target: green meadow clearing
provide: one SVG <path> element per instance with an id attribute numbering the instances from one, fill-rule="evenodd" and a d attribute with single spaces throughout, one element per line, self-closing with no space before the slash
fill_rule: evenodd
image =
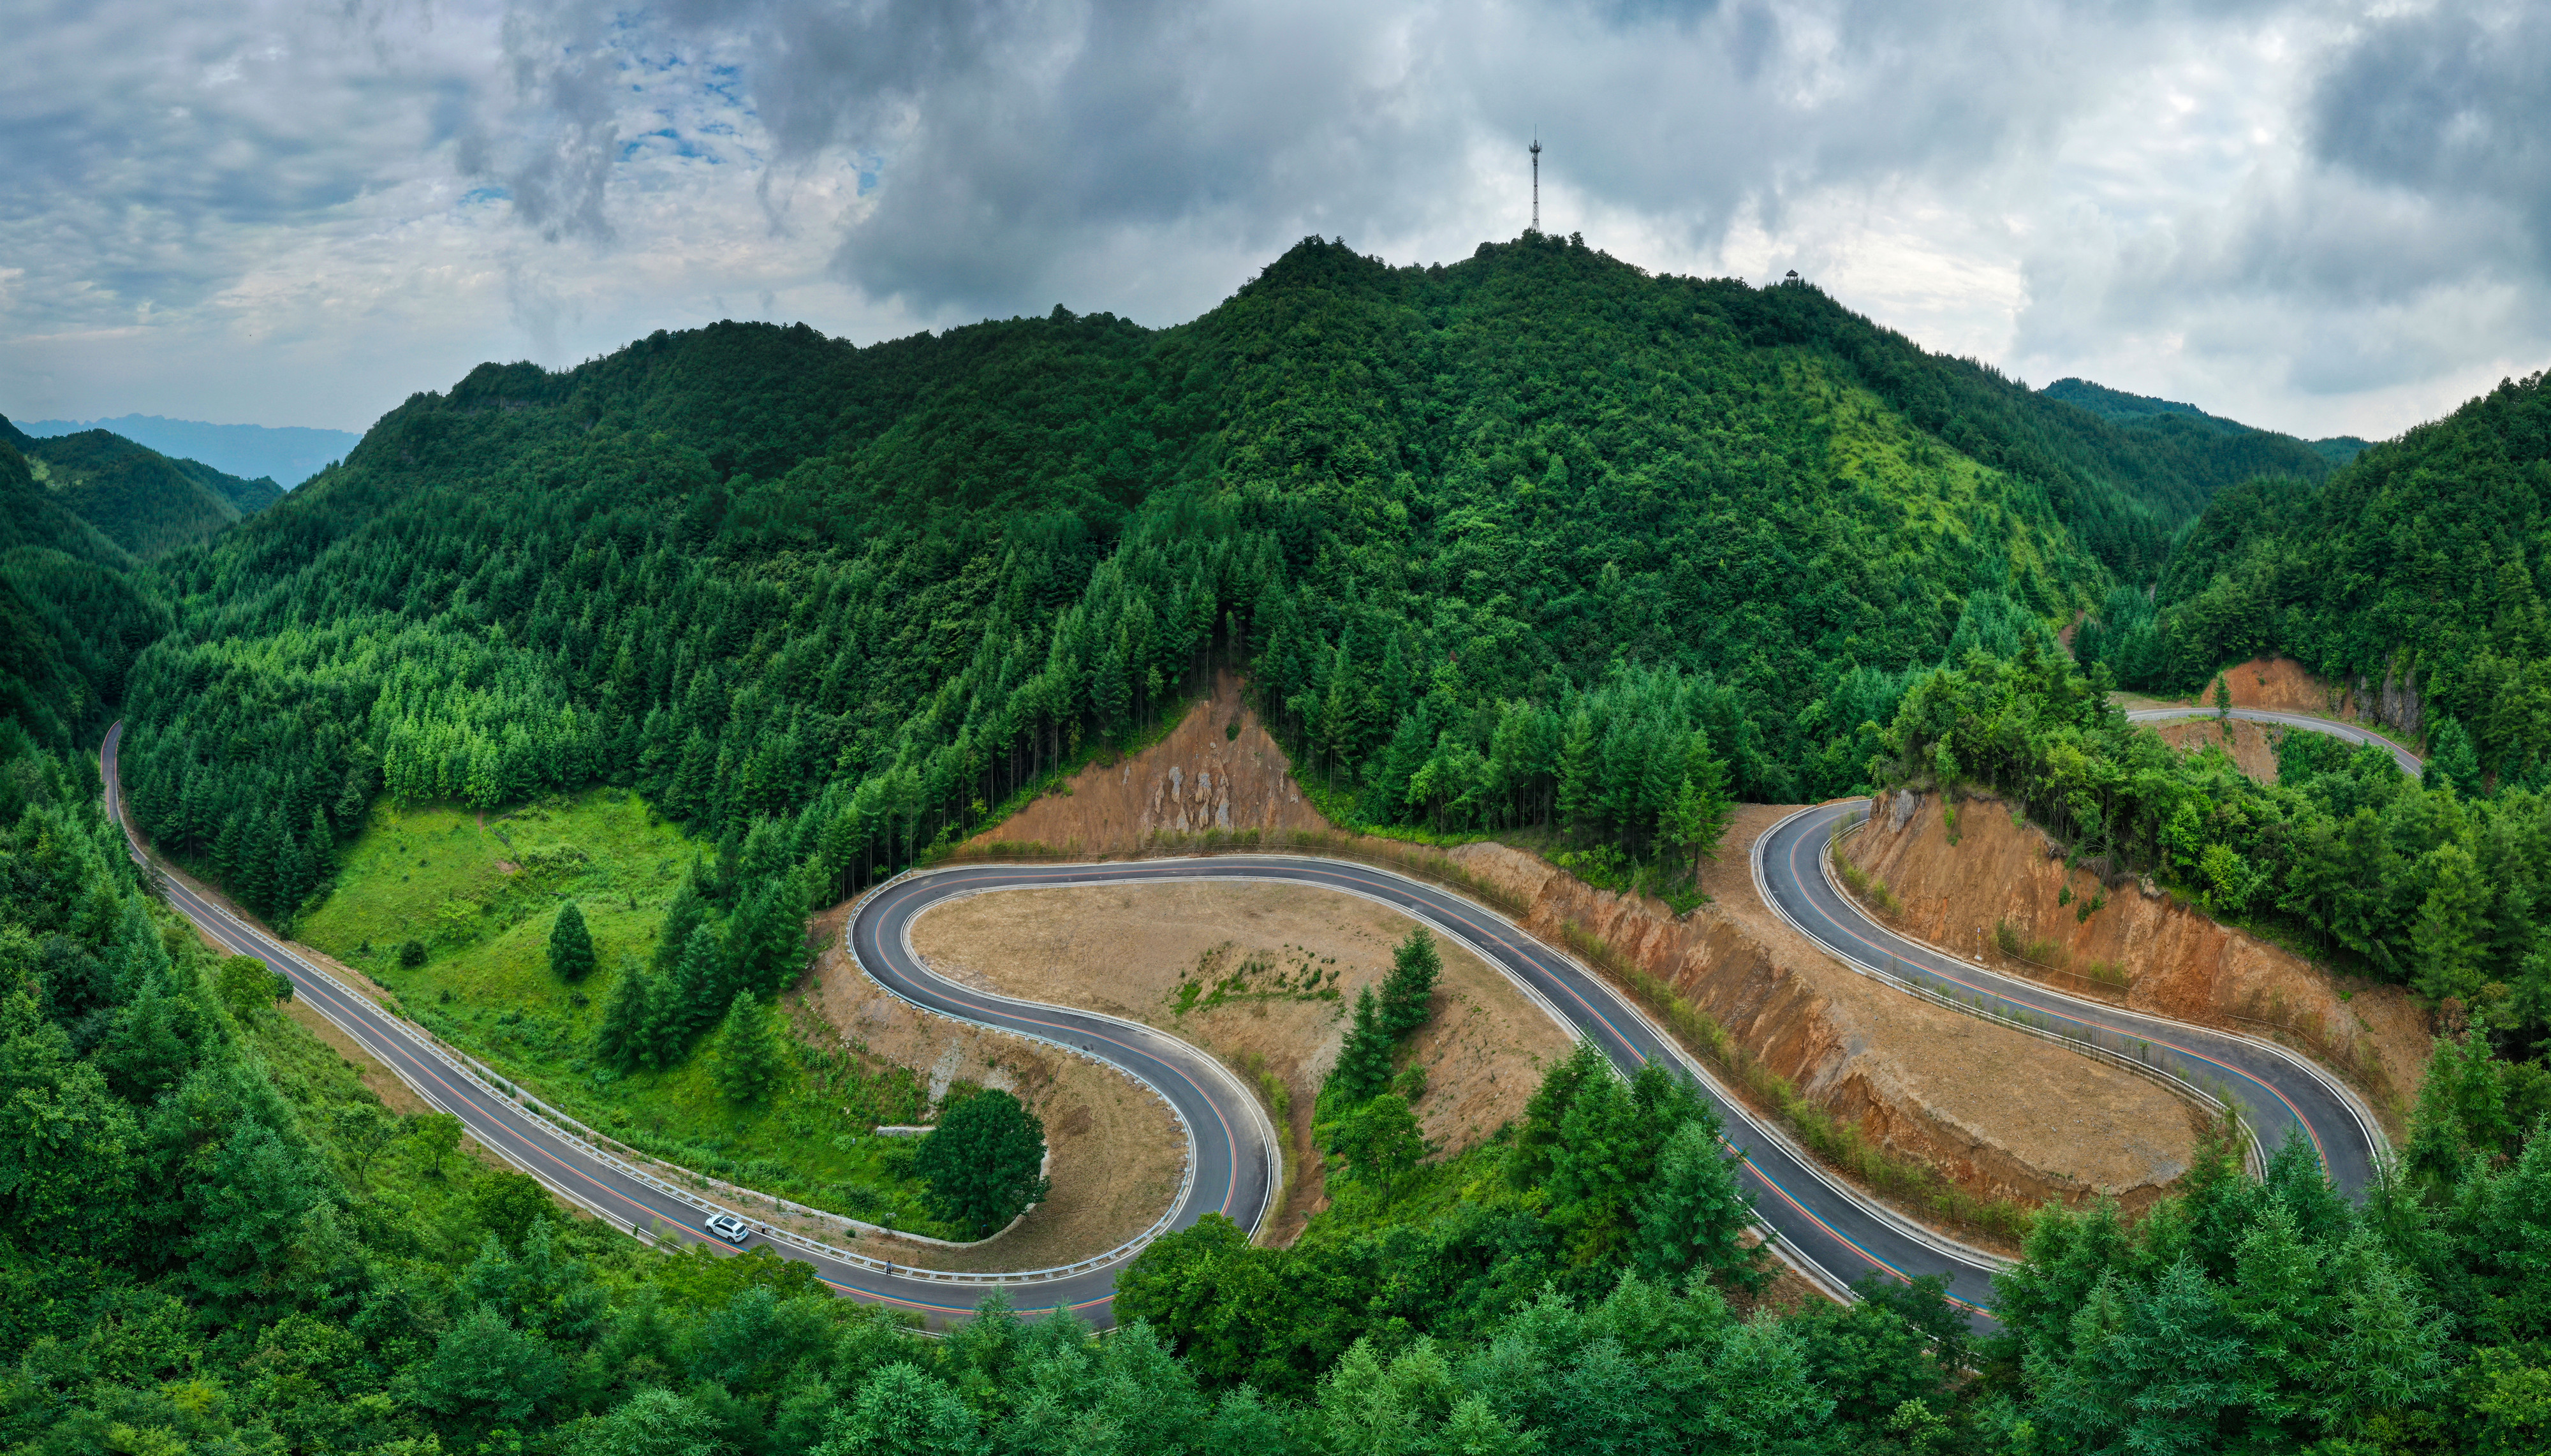
<path id="1" fill-rule="evenodd" d="M 594 1031 L 623 968 L 653 956 L 658 927 L 690 863 L 713 852 L 656 817 L 636 792 L 607 786 L 483 813 L 444 802 L 399 808 L 384 799 L 343 854 L 334 890 L 298 924 L 300 938 L 387 986 L 421 1025 L 572 1115 L 660 1158 L 797 1201 L 914 1232 L 946 1237 L 909 1170 L 912 1144 L 873 1136 L 874 1124 L 925 1120 L 925 1090 L 909 1071 L 792 1033 L 790 1066 L 766 1105 L 740 1108 L 720 1096 L 709 1072 L 714 1032 L 675 1067 L 620 1074 L 590 1057 Z M 550 973 L 547 942 L 560 905 L 576 901 L 596 943 L 596 971 L 573 987 Z M 398 948 L 413 938 L 427 949 L 422 966 L 402 966 Z"/>

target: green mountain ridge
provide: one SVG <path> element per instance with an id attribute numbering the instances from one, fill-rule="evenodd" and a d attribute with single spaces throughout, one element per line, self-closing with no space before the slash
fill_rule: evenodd
<path id="1" fill-rule="evenodd" d="M 287 490 L 342 457 L 360 439 L 357 434 L 332 429 L 226 424 L 136 414 L 82 421 L 51 420 L 19 422 L 26 433 L 43 438 L 102 428 L 174 459 L 192 459 L 242 478 L 269 477 Z"/>
<path id="2" fill-rule="evenodd" d="M 1958 640 L 2008 647 L 2093 602 L 2122 573 L 2148 572 L 2210 491 L 2130 434 L 1966 363 L 1931 356 L 1807 288 L 1653 276 L 1579 245 L 1528 237 L 1451 266 L 1393 267 L 1317 239 L 1291 250 L 1215 311 L 1166 331 L 1063 311 L 856 349 L 802 327 L 728 324 L 650 339 L 566 373 L 493 364 L 388 413 L 345 461 L 225 537 L 160 564 L 181 627 L 136 673 L 134 804 L 168 839 L 269 868 L 251 903 L 285 912 L 313 885 L 346 784 L 487 803 L 597 779 L 637 786 L 684 822 L 736 836 L 772 815 L 801 838 L 837 823 L 835 873 L 861 875 L 969 826 L 1080 743 L 1130 734 L 1214 660 L 1249 667 L 1269 715 L 1343 818 L 1447 832 L 1568 823 L 1657 872 L 1679 853 L 1662 827 L 1684 780 L 1724 763 L 1730 792 L 1774 802 L 1859 783 L 1896 692 Z"/>
<path id="3" fill-rule="evenodd" d="M 2192 404 L 2127 393 L 2073 376 L 2046 385 L 2040 392 L 2146 437 L 2156 448 L 2184 458 L 2186 468 L 2203 474 L 2219 488 L 2255 476 L 2283 473 L 2317 480 L 2367 449 L 2367 442 L 2352 436 L 2309 441 L 2215 416 Z"/>
<path id="4" fill-rule="evenodd" d="M 51 437 L 30 436 L 0 416 L 0 436 L 25 460 L 36 483 L 57 502 L 135 557 L 147 560 L 207 536 L 279 500 L 284 492 L 269 478 L 242 479 L 191 460 L 173 459 L 101 429 Z"/>
<path id="5" fill-rule="evenodd" d="M 2102 610 L 2108 645 L 2092 648 L 2130 683 L 2183 689 L 2200 683 L 2220 666 L 2265 653 L 2289 654 L 2329 678 L 2381 684 L 2389 675 L 2417 685 L 2427 704 L 2427 738 L 2440 757 L 2453 738 L 2494 776 L 2551 784 L 2551 388 L 2537 371 L 2370 450 L 2316 488 L 2292 480 L 2260 480 L 2223 493 L 2192 527 L 2149 603 L 2114 600 Z"/>

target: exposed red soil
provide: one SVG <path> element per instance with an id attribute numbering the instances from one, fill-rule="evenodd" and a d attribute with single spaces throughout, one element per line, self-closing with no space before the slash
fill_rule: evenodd
<path id="1" fill-rule="evenodd" d="M 1851 860 L 1888 885 L 1904 908 L 1891 919 L 1907 935 L 2080 991 L 2095 988 L 2074 980 L 2101 962 L 2122 971 L 2129 1007 L 2256 1035 L 2272 1034 L 2313 1055 L 2357 1085 L 2397 1139 L 2430 1052 L 2428 1017 L 2403 988 L 2335 975 L 2291 951 L 2214 920 L 2143 879 L 2108 887 L 2089 869 L 2067 869 L 2059 846 L 2035 826 L 2015 821 L 2008 803 L 1972 797 L 1957 806 L 1958 843 L 1949 843 L 1941 796 L 1899 791 L 1880 797 L 1869 827 L 1845 843 Z M 1999 952 L 1995 926 L 2004 921 L 2026 942 L 2052 943 L 2051 977 Z"/>
<path id="2" fill-rule="evenodd" d="M 2223 670 L 2219 675 L 2233 706 L 2308 714 L 2341 720 L 2383 731 L 2410 749 L 2418 746 L 2423 723 L 2422 698 L 2413 681 L 2388 672 L 2381 682 L 2361 676 L 2354 683 L 2332 683 L 2313 675 L 2295 659 L 2277 657 L 2255 659 Z M 2212 678 L 2198 693 L 2188 697 L 2164 698 L 2119 693 L 2121 704 L 2212 706 Z"/>
<path id="3" fill-rule="evenodd" d="M 1140 849 L 1157 833 L 1198 833 L 1209 830 L 1329 829 L 1327 821 L 1304 799 L 1292 780 L 1288 760 L 1245 701 L 1237 678 L 1223 673 L 1209 698 L 1196 704 L 1163 742 L 1111 764 L 1093 765 L 1006 820 L 981 832 L 969 843 L 978 848 L 998 842 L 1035 843 L 1094 857 Z"/>
<path id="4" fill-rule="evenodd" d="M 2243 774 L 2261 783 L 2274 784 L 2279 774 L 2276 747 L 2286 730 L 2280 726 L 2243 720 L 2178 719 L 2145 725 L 2165 742 L 2185 753 L 2196 753 L 2210 747 L 2225 748 Z"/>
<path id="5" fill-rule="evenodd" d="M 1980 1197 L 2072 1202 L 2103 1195 L 2139 1209 L 2160 1196 L 2191 1164 L 2199 1128 L 2192 1107 L 2154 1083 L 1998 1025 L 1913 998 L 1841 966 L 1763 904 L 1750 874 L 1750 845 L 1791 807 L 1743 805 L 1701 883 L 1713 900 L 1679 919 L 1660 901 L 1600 891 L 1531 856 L 1493 844 L 1456 849 L 1455 859 L 1532 903 L 1526 927 L 1556 942 L 1572 922 L 1602 938 L 1712 1016 L 1743 1046 L 1829 1115 L 1853 1123 L 1875 1145 L 1937 1170 Z"/>

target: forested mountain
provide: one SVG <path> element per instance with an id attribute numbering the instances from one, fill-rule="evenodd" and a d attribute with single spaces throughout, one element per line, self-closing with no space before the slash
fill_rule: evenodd
<path id="1" fill-rule="evenodd" d="M 653 338 L 567 373 L 494 364 L 390 413 L 344 463 L 222 539 L 160 565 L 180 627 L 137 672 L 130 786 L 143 820 L 274 913 L 297 905 L 373 791 L 492 802 L 595 779 L 634 784 L 682 821 L 731 836 L 769 816 L 835 877 L 870 872 L 966 828 L 1077 747 L 1143 723 L 1211 656 L 1252 667 L 1256 690 L 1340 817 L 1450 828 L 1561 822 L 1654 864 L 1678 860 L 1694 798 L 1819 796 L 1857 783 L 1909 672 L 1937 662 L 1955 634 L 2000 648 L 2159 564 L 2169 535 L 2210 492 L 2130 433 L 1871 325 L 1810 288 L 1655 277 L 1577 244 L 1532 235 L 1451 266 L 1397 268 L 1312 239 L 1195 323 L 1161 331 L 1064 312 L 856 349 L 804 329 L 736 324 Z"/>
<path id="2" fill-rule="evenodd" d="M 2121 679 L 2155 685 L 2194 687 L 2220 665 L 2263 653 L 2287 653 L 2327 676 L 2382 682 L 2392 673 L 2415 683 L 2426 699 L 2426 736 L 2439 761 L 2471 753 L 2494 780 L 2551 783 L 2551 621 L 2543 604 L 2551 589 L 2551 390 L 2540 373 L 2504 383 L 2447 417 L 2376 446 L 2315 489 L 2293 481 L 2261 481 L 2225 493 L 2199 518 L 2166 572 L 2153 604 L 2114 599 L 2102 612 L 2107 645 L 2086 649 L 2112 662 Z"/>
<path id="3" fill-rule="evenodd" d="M 271 479 L 240 479 L 194 461 L 169 458 L 107 431 L 94 430 L 51 438 L 32 437 L 0 417 L 0 439 L 18 451 L 40 486 L 52 499 L 132 555 L 147 560 L 184 544 L 204 538 L 275 501 L 283 494 Z"/>
<path id="4" fill-rule="evenodd" d="M 40 438 L 105 429 L 173 459 L 191 460 L 242 478 L 268 477 L 286 491 L 345 455 L 359 441 L 359 436 L 342 430 L 213 423 L 137 414 L 83 421 L 19 421 L 25 433 Z"/>
<path id="5" fill-rule="evenodd" d="M 2365 442 L 2350 436 L 2308 442 L 2281 433 L 2263 430 L 2207 413 L 2194 405 L 2123 392 L 2070 376 L 2044 387 L 2042 395 L 2079 407 L 2144 439 L 2151 448 L 2172 457 L 2183 470 L 2218 488 L 2258 476 L 2289 475 L 2316 481 L 2366 448 Z"/>
<path id="6" fill-rule="evenodd" d="M 2520 787 L 2469 805 L 2479 770 L 2421 786 L 2296 734 L 2275 789 L 2130 731 L 2048 630 L 2071 607 L 2142 596 L 2212 484 L 2131 430 L 1912 348 L 1811 291 L 1650 277 L 1575 245 L 1531 237 L 1448 268 L 1399 269 L 1308 243 L 1195 324 L 1158 332 L 1063 312 L 855 350 L 798 327 L 662 334 L 568 374 L 491 365 L 394 412 L 339 467 L 265 512 L 143 567 L 66 511 L 0 442 L 0 1446 L 37 1455 L 865 1456 L 868 1453 L 1770 1452 L 1785 1456 L 2232 1450 L 2318 1456 L 2541 1450 L 2551 1441 L 2550 1076 L 2468 1035 L 2440 1045 L 2402 1166 L 2352 1206 L 2296 1141 L 2256 1180 L 2211 1140 L 2180 1192 L 2130 1225 L 2111 1207 L 2047 1211 L 1990 1300 L 2004 1333 L 1977 1345 L 1938 1288 L 1873 1283 L 1854 1306 L 1753 1304 L 1762 1273 L 1715 1126 L 1661 1070 L 1616 1084 L 1586 1052 L 1561 1061 L 1501 1139 L 1422 1173 L 1380 1147 L 1391 1042 L 1423 1015 L 1434 969 L 1413 938 L 1351 1030 L 1323 1104 L 1364 1098 L 1322 1218 L 1293 1248 L 1261 1248 L 1219 1220 L 1155 1243 L 1120 1282 L 1116 1334 L 1000 1307 L 934 1341 L 768 1254 L 667 1256 L 554 1208 L 537 1183 L 459 1155 L 457 1119 L 390 1116 L 338 1055 L 281 1014 L 261 964 L 217 958 L 152 897 L 98 808 L 95 735 L 121 701 L 127 790 L 167 848 L 198 856 L 255 907 L 290 916 L 377 793 L 493 803 L 599 778 L 728 841 L 705 881 L 754 882 L 755 915 L 906 861 L 1092 742 L 1135 734 L 1213 657 L 1247 666 L 1310 787 L 1342 814 L 1439 827 L 1540 825 L 1660 863 L 1693 852 L 1718 793 L 1819 794 L 1873 773 L 1998 786 L 2093 851 L 2145 862 L 2215 908 L 2313 935 L 2530 1037 L 2551 1027 L 2551 985 L 2532 920 L 2551 817 Z M 2493 651 L 2531 639 L 2505 561 L 2535 572 L 2545 474 L 2538 378 L 2385 448 L 2321 487 L 2276 480 L 2221 495 L 2163 587 L 2170 625 L 2307 548 L 2378 573 L 2405 631 L 2462 624 Z M 2477 542 L 2500 552 L 2483 616 L 2445 564 Z"/>

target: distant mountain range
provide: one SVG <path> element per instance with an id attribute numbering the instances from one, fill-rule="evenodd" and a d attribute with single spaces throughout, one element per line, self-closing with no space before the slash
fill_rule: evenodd
<path id="1" fill-rule="evenodd" d="M 2260 436 L 2277 441 L 2292 441 L 2315 454 L 2334 467 L 2350 463 L 2370 445 L 2366 440 L 2346 436 L 2310 441 L 2253 427 L 2210 414 L 2191 404 L 2123 392 L 2076 377 L 2067 377 L 2045 387 L 2040 393 L 2079 407 L 2120 426 L 2162 436 L 2186 432 L 2200 433 L 2223 437 Z M 2307 476 L 2326 472 L 2304 468 L 2294 471 Z"/>
<path id="2" fill-rule="evenodd" d="M 42 545 L 108 565 L 126 565 L 97 551 L 85 530 L 71 530 L 65 523 L 75 518 L 131 558 L 147 560 L 209 536 L 282 498 L 283 490 L 270 477 L 242 478 L 192 459 L 173 458 L 102 428 L 40 439 L 0 417 L 0 448 L 6 448 L 6 465 L 0 467 L 0 496 L 8 496 L 20 529 L 0 536 L 0 546 Z"/>
<path id="3" fill-rule="evenodd" d="M 357 434 L 328 429 L 218 424 L 135 414 L 118 418 L 83 421 L 49 420 L 18 423 L 18 428 L 33 437 L 50 438 L 102 428 L 166 456 L 196 460 L 224 472 L 245 478 L 270 477 L 285 491 L 308 479 L 331 462 L 342 460 L 361 438 Z"/>

